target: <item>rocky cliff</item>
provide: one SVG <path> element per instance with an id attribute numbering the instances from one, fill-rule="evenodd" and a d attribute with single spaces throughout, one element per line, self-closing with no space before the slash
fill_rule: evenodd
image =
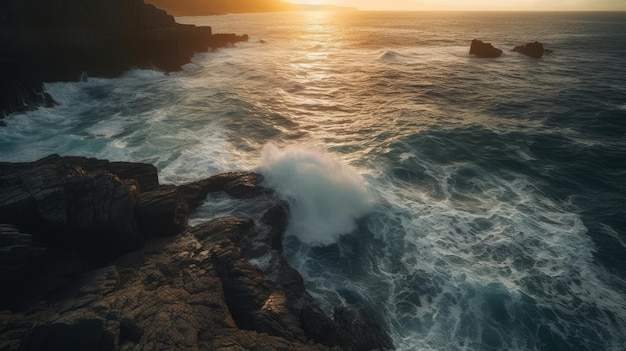
<path id="1" fill-rule="evenodd" d="M 182 65 L 190 62 L 192 54 L 247 39 L 247 36 L 234 36 L 213 35 L 211 28 L 178 24 L 171 15 L 141 0 L 85 0 L 81 1 L 67 0 L 4 0 L 0 5 L 0 62 L 3 66 L 0 82 L 0 117 L 15 111 L 29 109 L 35 106 L 53 104 L 52 100 L 43 90 L 43 82 L 56 81 L 76 81 L 87 76 L 114 77 L 131 68 L 149 68 L 167 72 L 180 70 Z"/>
<path id="2" fill-rule="evenodd" d="M 0 350 L 300 350 L 384 350 L 394 348 L 389 337 L 377 323 L 361 313 L 339 306 L 329 318 L 305 290 L 302 278 L 282 257 L 282 240 L 288 217 L 288 207 L 274 192 L 261 186 L 262 177 L 253 173 L 227 173 L 184 185 L 159 185 L 155 167 L 147 164 L 111 162 L 77 157 L 52 156 L 32 163 L 0 163 L 0 224 L 0 283 Z M 241 200 L 239 208 L 250 216 L 217 218 L 191 228 L 187 226 L 188 213 L 201 203 L 210 192 L 224 192 Z"/>

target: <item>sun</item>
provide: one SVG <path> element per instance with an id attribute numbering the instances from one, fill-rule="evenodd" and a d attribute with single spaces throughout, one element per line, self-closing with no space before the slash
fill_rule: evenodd
<path id="1" fill-rule="evenodd" d="M 291 2 L 308 5 L 321 5 L 325 3 L 325 1 L 323 0 L 295 0 Z"/>

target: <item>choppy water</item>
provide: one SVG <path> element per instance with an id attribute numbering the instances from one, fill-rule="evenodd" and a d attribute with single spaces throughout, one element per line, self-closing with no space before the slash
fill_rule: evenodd
<path id="1" fill-rule="evenodd" d="M 626 68 L 626 14 L 412 13 L 282 13 L 178 19 L 182 22 L 213 25 L 216 32 L 249 33 L 252 41 L 232 48 L 196 56 L 183 72 L 169 75 L 148 71 L 133 71 L 118 79 L 91 79 L 85 83 L 51 83 L 46 86 L 62 106 L 9 117 L 0 132 L 0 160 L 25 161 L 56 153 L 155 163 L 160 170 L 161 181 L 179 183 L 230 170 L 257 170 L 292 203 L 292 218 L 286 242 L 286 257 L 304 276 L 309 290 L 329 310 L 338 303 L 368 308 L 391 332 L 400 350 L 626 350 Z M 505 57 L 485 60 L 468 56 L 469 42 L 477 37 L 505 50 Z M 555 53 L 538 61 L 507 51 L 514 46 L 534 40 L 541 41 Z M 225 197 L 212 197 L 194 216 L 193 223 L 230 211 L 233 204 Z"/>

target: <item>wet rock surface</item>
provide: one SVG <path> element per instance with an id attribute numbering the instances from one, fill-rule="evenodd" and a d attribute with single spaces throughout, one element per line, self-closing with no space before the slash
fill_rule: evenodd
<path id="1" fill-rule="evenodd" d="M 288 206 L 271 191 L 259 185 L 262 178 L 254 173 L 228 173 L 185 185 L 159 185 L 152 165 L 117 163 L 93 159 L 52 156 L 36 162 L 16 164 L 0 163 L 0 214 L 5 225 L 0 225 L 0 260 L 8 263 L 0 276 L 4 303 L 0 308 L 0 350 L 37 350 L 55 348 L 70 350 L 349 350 L 393 349 L 389 336 L 375 321 L 344 307 L 336 308 L 333 318 L 325 314 L 305 290 L 302 278 L 281 256 L 282 240 L 288 216 Z M 125 237 L 132 241 L 139 237 L 142 245 L 124 252 L 109 251 L 105 260 L 84 254 L 89 246 L 72 245 L 59 248 L 66 232 L 76 236 L 92 235 L 105 240 L 118 240 L 121 233 L 97 231 L 100 226 L 99 215 L 83 217 L 83 212 L 79 211 L 61 221 L 49 216 L 60 208 L 69 209 L 78 205 L 89 208 L 99 208 L 108 213 L 110 223 L 133 221 L 138 225 L 127 230 Z M 201 203 L 208 193 L 220 191 L 235 195 L 250 203 L 250 216 L 230 216 L 214 219 L 193 227 L 186 227 L 186 214 Z M 118 199 L 132 208 L 123 214 L 109 211 L 111 199 Z M 78 177 L 88 192 L 80 196 L 64 183 Z M 115 194 L 113 190 L 102 191 L 97 189 L 123 189 L 129 195 L 133 186 L 137 189 L 133 196 L 94 196 L 98 194 Z M 28 226 L 28 215 L 39 221 L 36 226 Z M 30 178 L 44 175 L 48 181 L 34 182 Z M 48 237 L 51 232 L 60 237 L 52 244 Z M 42 231 L 27 232 L 23 227 Z M 18 224 L 10 218 L 23 218 Z M 134 179 L 132 169 L 142 181 Z M 63 192 L 71 189 L 74 197 Z M 117 166 L 125 176 L 116 173 Z M 94 205 L 100 201 L 108 206 Z"/>

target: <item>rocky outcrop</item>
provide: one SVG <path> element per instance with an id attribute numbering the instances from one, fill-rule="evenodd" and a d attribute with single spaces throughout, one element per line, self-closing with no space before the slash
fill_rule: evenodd
<path id="1" fill-rule="evenodd" d="M 13 225 L 0 224 L 0 283 L 2 287 L 0 289 L 0 300 L 7 301 L 11 298 L 7 286 L 8 282 L 14 282 L 20 277 L 29 275 L 31 273 L 30 268 L 38 265 L 44 261 L 47 253 L 45 246 L 33 239 L 33 235 L 22 233 Z"/>
<path id="2" fill-rule="evenodd" d="M 56 105 L 56 103 L 50 94 L 45 91 L 43 80 L 32 70 L 33 64 L 29 61 L 33 61 L 27 54 L 21 53 L 15 53 L 4 56 L 0 53 L 0 121 L 6 116 L 15 112 L 22 112 L 32 110 L 38 107 L 51 107 Z M 3 54 L 5 47 L 11 48 L 13 44 L 1 44 Z"/>
<path id="3" fill-rule="evenodd" d="M 66 158 L 54 155 L 32 163 L 0 163 L 0 223 L 12 223 L 22 230 L 35 235 L 42 241 L 59 248 L 67 248 L 90 257 L 106 258 L 138 248 L 143 243 L 143 238 L 139 230 L 140 220 L 135 213 L 135 208 L 145 202 L 138 202 L 140 191 L 145 190 L 143 198 L 159 185 L 155 166 L 146 164 L 111 162 L 86 158 L 70 157 Z"/>
<path id="4" fill-rule="evenodd" d="M 259 186 L 263 178 L 253 173 L 226 173 L 196 182 L 176 186 L 159 184 L 154 166 L 144 164 L 112 162 L 78 157 L 51 156 L 31 163 L 0 163 L 0 222 L 12 223 L 0 226 L 0 262 L 6 263 L 0 275 L 1 306 L 0 311 L 0 349 L 17 350 L 63 349 L 68 350 L 100 349 L 115 350 L 328 350 L 335 347 L 345 350 L 393 349 L 390 338 L 377 323 L 363 314 L 341 307 L 335 309 L 333 319 L 324 313 L 304 288 L 302 277 L 282 258 L 282 240 L 288 217 L 288 205 L 270 190 Z M 222 191 L 242 200 L 239 209 L 247 215 L 217 218 L 191 228 L 187 228 L 187 213 L 200 204 L 208 193 Z M 144 243 L 138 250 L 129 252 L 138 243 Z"/>
<path id="5" fill-rule="evenodd" d="M 536 42 L 531 42 L 523 45 L 517 46 L 511 51 L 517 52 L 533 58 L 542 58 L 545 54 L 549 54 L 550 52 L 549 50 L 545 50 L 543 44 L 539 42 L 535 41 Z"/>
<path id="6" fill-rule="evenodd" d="M 115 335 L 106 328 L 104 320 L 85 316 L 81 319 L 59 320 L 52 322 L 48 324 L 38 325 L 28 332 L 20 348 L 22 350 L 73 350 L 77 351 L 84 350 L 115 350 Z"/>
<path id="7" fill-rule="evenodd" d="M 0 118 L 13 112 L 40 106 L 52 105 L 53 101 L 43 90 L 42 82 L 59 81 L 77 81 L 86 76 L 116 77 L 130 68 L 148 68 L 167 72 L 180 70 L 182 65 L 188 63 L 195 52 L 200 52 L 246 40 L 248 36 L 226 35 L 213 35 L 211 27 L 200 27 L 178 24 L 170 14 L 140 0 L 112 0 L 108 1 L 90 0 L 79 1 L 67 0 L 50 1 L 46 0 L 7 0 L 0 4 L 0 45 L 3 49 L 0 58 L 3 68 L 1 83 Z"/>
<path id="8" fill-rule="evenodd" d="M 496 58 L 502 56 L 502 50 L 496 48 L 490 43 L 485 43 L 480 40 L 474 39 L 472 41 L 469 53 L 471 55 L 475 55 L 482 58 Z"/>

